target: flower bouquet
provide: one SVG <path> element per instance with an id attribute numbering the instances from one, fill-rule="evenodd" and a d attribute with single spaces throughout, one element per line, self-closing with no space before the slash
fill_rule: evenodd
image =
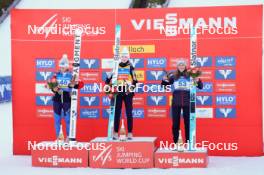
<path id="1" fill-rule="evenodd" d="M 116 84 L 115 86 L 111 83 L 107 85 L 106 85 L 104 89 L 105 92 L 107 96 L 108 95 L 109 98 L 112 99 L 114 95 L 118 92 L 117 90 L 118 86 Z"/>
<path id="2" fill-rule="evenodd" d="M 52 90 L 57 87 L 58 87 L 58 84 L 57 79 L 55 74 L 52 78 L 47 81 L 47 83 L 46 87 Z"/>
<path id="3" fill-rule="evenodd" d="M 200 69 L 196 67 L 197 68 L 191 68 L 187 70 L 189 76 L 193 78 L 195 78 L 199 77 L 202 73 Z"/>
<path id="4" fill-rule="evenodd" d="M 199 77 L 202 73 L 200 69 L 196 67 L 197 68 L 191 68 L 187 70 L 188 75 L 194 79 L 194 81 L 193 81 L 195 86 L 197 86 L 198 85 L 195 79 Z"/>

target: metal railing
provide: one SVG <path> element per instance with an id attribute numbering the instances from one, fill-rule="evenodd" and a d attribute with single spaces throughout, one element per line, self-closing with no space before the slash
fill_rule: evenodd
<path id="1" fill-rule="evenodd" d="M 11 9 L 15 8 L 17 5 L 21 0 L 14 0 L 12 4 L 5 10 L 0 18 L 0 24 L 6 19 L 9 14 Z"/>

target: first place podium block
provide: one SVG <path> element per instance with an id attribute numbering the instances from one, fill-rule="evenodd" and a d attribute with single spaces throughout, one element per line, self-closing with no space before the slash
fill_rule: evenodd
<path id="1" fill-rule="evenodd" d="M 105 149 L 101 150 L 90 150 L 89 155 L 89 163 L 91 168 L 154 168 L 154 157 L 155 145 L 156 137 L 133 137 L 133 139 L 128 141 L 110 140 L 108 141 L 106 137 L 98 137 L 91 141 L 91 143 L 97 143 L 104 144 Z"/>
<path id="2" fill-rule="evenodd" d="M 206 168 L 208 164 L 208 158 L 207 149 L 198 149 L 194 151 L 185 150 L 181 152 L 173 150 L 165 149 L 160 149 L 159 147 L 155 153 L 155 167 L 158 168 Z"/>
<path id="3" fill-rule="evenodd" d="M 65 144 L 58 144 L 55 142 L 41 142 L 36 145 L 34 149 L 31 150 L 32 162 L 32 166 L 37 167 L 88 167 L 88 155 L 89 143 L 87 142 L 77 142 L 77 143 L 73 145 Z"/>

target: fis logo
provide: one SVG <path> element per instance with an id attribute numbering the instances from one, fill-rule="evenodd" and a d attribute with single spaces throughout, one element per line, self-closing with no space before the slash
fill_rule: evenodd
<path id="1" fill-rule="evenodd" d="M 80 62 L 80 68 L 85 69 L 98 69 L 99 67 L 99 61 L 100 60 L 96 59 L 92 58 L 94 59 L 81 59 Z"/>
<path id="2" fill-rule="evenodd" d="M 214 75 L 216 75 L 216 79 L 221 80 L 227 80 L 231 79 L 232 80 L 236 78 L 236 74 L 235 70 L 229 69 L 224 69 L 220 70 L 216 70 L 216 74 Z"/>
<path id="3" fill-rule="evenodd" d="M 147 104 L 150 106 L 165 106 L 166 104 L 166 96 L 148 96 L 147 99 Z"/>
<path id="4" fill-rule="evenodd" d="M 103 110 L 102 108 L 103 118 L 108 118 L 110 114 L 110 109 L 108 108 L 104 108 Z"/>
<path id="5" fill-rule="evenodd" d="M 236 109 L 234 108 L 216 108 L 216 118 L 235 118 L 236 116 Z"/>
<path id="6" fill-rule="evenodd" d="M 50 79 L 52 77 L 53 73 L 54 72 L 42 71 L 38 71 L 40 72 L 36 72 L 36 80 L 39 81 L 46 81 Z"/>
<path id="7" fill-rule="evenodd" d="M 99 97 L 96 97 L 92 96 L 90 97 L 80 97 L 80 105 L 83 106 L 99 106 Z"/>
<path id="8" fill-rule="evenodd" d="M 110 97 L 105 96 L 103 96 L 102 101 L 103 106 L 110 106 L 110 101 L 112 101 L 108 98 Z"/>
<path id="9" fill-rule="evenodd" d="M 216 65 L 217 67 L 228 66 L 232 67 L 236 66 L 236 58 L 233 56 L 217 56 L 216 59 Z"/>
<path id="10" fill-rule="evenodd" d="M 36 96 L 36 102 L 37 106 L 51 106 L 53 104 L 52 101 L 52 96 Z"/>
<path id="11" fill-rule="evenodd" d="M 197 64 L 197 66 L 202 67 L 208 67 L 212 66 L 212 57 L 206 56 L 208 57 L 198 57 L 196 58 Z"/>
<path id="12" fill-rule="evenodd" d="M 147 61 L 147 68 L 165 68 L 166 66 L 167 61 L 166 58 L 148 58 Z"/>
<path id="13" fill-rule="evenodd" d="M 216 98 L 216 105 L 236 105 L 236 96 L 234 95 L 217 95 Z"/>
<path id="14" fill-rule="evenodd" d="M 144 118 L 144 109 L 142 109 L 136 108 L 138 109 L 133 109 L 132 114 L 134 119 L 135 118 Z"/>
<path id="15" fill-rule="evenodd" d="M 99 93 L 100 87 L 97 83 L 93 83 L 95 84 L 85 84 L 84 86 L 80 91 L 81 94 L 90 94 Z"/>
<path id="16" fill-rule="evenodd" d="M 55 68 L 55 60 L 53 59 L 43 59 L 37 58 L 36 61 L 36 67 L 37 69 L 48 68 Z"/>
<path id="17" fill-rule="evenodd" d="M 198 89 L 197 87 L 197 92 L 199 92 L 212 93 L 213 91 L 213 83 L 211 82 L 203 82 L 203 89 Z"/>
<path id="18" fill-rule="evenodd" d="M 104 148 L 101 152 L 100 151 L 98 155 L 93 155 L 92 157 L 92 161 L 94 162 L 98 162 L 98 164 L 100 163 L 102 167 L 106 162 L 111 162 L 113 159 L 111 155 L 112 151 L 114 148 L 113 149 L 112 144 L 111 144 Z"/>
<path id="19" fill-rule="evenodd" d="M 144 68 L 144 59 L 140 58 L 132 58 L 131 57 L 130 62 L 134 68 Z"/>
<path id="20" fill-rule="evenodd" d="M 211 105 L 212 105 L 212 96 L 198 96 L 197 95 L 196 100 L 197 105 L 208 105 L 206 106 Z"/>
<path id="21" fill-rule="evenodd" d="M 164 71 L 147 71 L 147 80 L 161 80 L 164 75 L 165 75 Z"/>
<path id="22" fill-rule="evenodd" d="M 99 118 L 99 109 L 80 109 L 80 118 L 91 118 L 95 119 Z"/>

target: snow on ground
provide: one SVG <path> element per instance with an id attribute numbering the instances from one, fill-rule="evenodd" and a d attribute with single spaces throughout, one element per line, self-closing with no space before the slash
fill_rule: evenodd
<path id="1" fill-rule="evenodd" d="M 13 133 L 12 126 L 12 103 L 8 102 L 10 103 L 0 103 L 0 158 L 4 156 L 7 156 L 12 154 Z M 1 168 L 1 163 L 0 166 Z"/>
<path id="2" fill-rule="evenodd" d="M 29 175 L 33 174 L 44 175 L 56 175 L 61 174 L 65 175 L 74 173 L 76 175 L 80 174 L 99 175 L 121 174 L 132 175 L 144 175 L 148 174 L 155 175 L 177 175 L 196 175 L 200 174 L 205 175 L 237 175 L 235 174 L 243 175 L 247 175 L 252 173 L 255 175 L 264 175 L 264 157 L 209 157 L 209 164 L 208 168 L 176 169 L 159 169 L 155 168 L 151 169 L 103 169 L 81 168 L 41 168 L 31 167 L 31 156 L 13 156 L 12 153 L 12 111 L 12 103 L 4 103 L 0 105 L 0 160 L 0 170 L 8 174 L 25 174 Z"/>
<path id="3" fill-rule="evenodd" d="M 56 175 L 60 174 L 67 175 L 67 174 L 72 175 L 74 172 L 74 175 L 81 175 L 85 174 L 94 175 L 116 175 L 121 174 L 132 175 L 148 175 L 146 174 L 154 175 L 247 175 L 251 174 L 258 175 L 264 175 L 264 157 L 209 157 L 209 167 L 207 168 L 172 169 L 159 169 L 155 168 L 149 169 L 104 169 L 82 168 L 43 168 L 31 167 L 31 156 L 10 156 L 5 158 L 0 158 L 0 166 L 1 172 L 4 172 L 6 174 L 25 174 L 29 175 L 33 174 L 42 175 Z"/>
<path id="4" fill-rule="evenodd" d="M 264 157 L 209 157 L 209 164 L 208 168 L 175 169 L 159 169 L 155 168 L 151 169 L 104 169 L 82 168 L 41 168 L 31 167 L 31 156 L 12 156 L 12 103 L 5 103 L 0 105 L 0 170 L 6 174 L 25 174 L 29 175 L 33 174 L 42 175 L 56 175 L 61 174 L 65 175 L 70 174 L 79 175 L 77 174 L 102 175 L 109 175 L 113 174 L 116 175 L 121 174 L 132 175 L 145 175 L 149 174 L 154 175 L 217 175 L 247 175 L 251 174 L 258 175 L 264 175 Z"/>

